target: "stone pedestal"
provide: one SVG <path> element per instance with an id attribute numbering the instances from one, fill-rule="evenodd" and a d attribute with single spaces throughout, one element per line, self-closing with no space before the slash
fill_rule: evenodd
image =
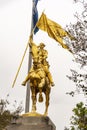
<path id="1" fill-rule="evenodd" d="M 51 121 L 49 117 L 45 116 L 47 117 L 43 116 L 38 117 L 36 116 L 31 116 L 29 117 L 20 117 L 11 123 L 6 129 L 7 130 L 56 130 L 56 128 L 52 121 Z"/>

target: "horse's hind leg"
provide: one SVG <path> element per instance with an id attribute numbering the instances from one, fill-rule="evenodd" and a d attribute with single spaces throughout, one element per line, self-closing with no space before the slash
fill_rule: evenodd
<path id="1" fill-rule="evenodd" d="M 50 89 L 48 89 L 50 88 L 46 89 L 45 96 L 46 96 L 45 109 L 44 115 L 47 116 L 48 112 L 49 101 Z"/>
<path id="2" fill-rule="evenodd" d="M 35 112 L 36 110 L 36 95 L 35 88 L 32 87 L 31 89 L 32 93 L 32 112 Z"/>

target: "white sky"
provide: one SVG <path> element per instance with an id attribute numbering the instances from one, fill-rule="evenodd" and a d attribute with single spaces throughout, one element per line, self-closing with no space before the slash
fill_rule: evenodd
<path id="1" fill-rule="evenodd" d="M 7 93 L 11 94 L 10 95 L 9 99 L 11 103 L 15 100 L 19 101 L 17 102 L 23 101 L 24 106 L 25 108 L 26 87 L 21 86 L 22 81 L 23 81 L 27 74 L 28 64 L 28 50 L 23 63 L 23 64 L 19 74 L 14 88 L 11 87 L 13 81 L 19 65 L 25 49 L 30 33 L 31 24 L 32 4 L 32 0 L 0 0 L 0 98 L 6 98 Z M 84 99 L 82 95 L 77 95 L 73 98 L 67 95 L 66 94 L 67 91 L 72 91 L 70 90 L 75 89 L 75 85 L 73 82 L 66 78 L 66 74 L 70 74 L 70 68 L 78 67 L 72 62 L 73 56 L 66 50 L 65 50 L 59 46 L 58 45 L 53 39 L 49 38 L 47 34 L 43 31 L 39 31 L 34 38 L 34 40 L 37 44 L 40 42 L 44 42 L 46 45 L 46 49 L 48 50 L 49 56 L 48 58 L 50 66 L 50 70 L 53 76 L 54 82 L 55 82 L 55 86 L 56 87 L 52 88 L 50 99 L 49 113 L 48 115 L 55 124 L 56 125 L 56 129 L 64 130 L 64 126 L 68 126 L 69 124 L 69 120 L 72 114 L 72 109 L 75 105 L 77 103 Z M 48 17 L 54 21 L 59 23 L 63 28 L 68 24 L 71 22 L 75 22 L 74 16 L 73 15 L 76 11 L 81 10 L 81 5 L 75 5 L 72 0 L 51 0 L 51 2 L 46 0 L 42 0 L 38 2 L 38 7 L 39 17 L 42 12 L 45 8 L 45 13 Z M 41 108 L 45 106 L 41 104 L 42 105 L 38 106 L 39 111 L 43 111 Z"/>

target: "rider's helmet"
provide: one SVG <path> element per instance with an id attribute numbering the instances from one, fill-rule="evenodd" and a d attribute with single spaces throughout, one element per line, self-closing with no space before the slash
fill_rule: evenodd
<path id="1" fill-rule="evenodd" d="M 45 44 L 44 43 L 40 43 L 39 47 L 43 47 L 41 48 L 45 47 Z"/>

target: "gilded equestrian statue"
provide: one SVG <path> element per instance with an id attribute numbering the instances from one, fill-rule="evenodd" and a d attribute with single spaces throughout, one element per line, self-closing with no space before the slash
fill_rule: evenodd
<path id="1" fill-rule="evenodd" d="M 48 113 L 48 109 L 50 96 L 51 86 L 54 86 L 54 82 L 53 81 L 52 76 L 49 70 L 49 64 L 47 60 L 48 54 L 47 50 L 44 49 L 45 46 L 44 43 L 40 43 L 38 47 L 35 43 L 34 43 L 32 39 L 32 34 L 30 37 L 30 45 L 29 43 L 31 50 L 32 57 L 33 61 L 33 64 L 27 76 L 23 82 L 22 81 L 22 85 L 24 85 L 25 86 L 28 80 L 29 82 L 30 80 L 30 87 L 32 95 L 32 112 L 36 112 L 36 105 L 37 99 L 37 95 L 39 92 L 39 97 L 38 101 L 41 102 L 43 102 L 43 94 L 41 93 L 44 93 L 46 98 L 45 106 L 46 104 L 44 115 L 47 115 Z"/>

